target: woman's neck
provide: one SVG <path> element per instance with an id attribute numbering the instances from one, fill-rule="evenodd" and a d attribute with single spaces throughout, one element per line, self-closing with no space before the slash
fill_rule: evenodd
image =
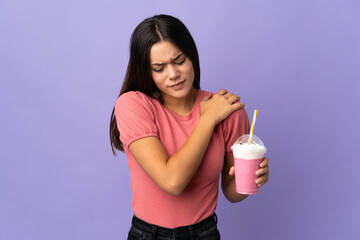
<path id="1" fill-rule="evenodd" d="M 195 104 L 198 92 L 199 91 L 192 87 L 188 95 L 184 98 L 180 99 L 167 96 L 164 96 L 164 105 L 168 108 L 177 113 L 180 115 L 187 115 L 193 108 Z"/>

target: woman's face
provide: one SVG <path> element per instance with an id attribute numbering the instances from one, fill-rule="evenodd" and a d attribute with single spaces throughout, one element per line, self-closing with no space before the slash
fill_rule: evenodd
<path id="1" fill-rule="evenodd" d="M 160 41 L 152 46 L 150 50 L 150 63 L 152 79 L 153 79 L 156 85 L 161 91 L 165 101 L 170 98 L 182 99 L 187 98 L 193 86 L 194 76 L 194 72 L 193 65 L 189 58 L 182 53 L 175 45 L 167 41 Z"/>

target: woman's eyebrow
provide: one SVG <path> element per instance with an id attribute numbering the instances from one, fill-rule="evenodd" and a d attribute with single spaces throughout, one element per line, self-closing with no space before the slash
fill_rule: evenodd
<path id="1" fill-rule="evenodd" d="M 163 63 L 156 63 L 152 64 L 152 66 L 154 65 L 157 66 L 161 66 L 166 64 Z"/>
<path id="2" fill-rule="evenodd" d="M 179 55 L 175 57 L 172 61 L 173 62 L 177 60 L 182 56 L 183 56 L 183 53 L 180 53 Z M 162 66 L 166 64 L 167 63 L 156 63 L 152 64 L 152 66 Z"/>

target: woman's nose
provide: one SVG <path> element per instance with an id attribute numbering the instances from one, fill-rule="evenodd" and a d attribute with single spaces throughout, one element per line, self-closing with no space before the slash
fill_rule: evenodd
<path id="1" fill-rule="evenodd" d="M 168 68 L 169 74 L 169 78 L 172 80 L 176 80 L 179 76 L 180 75 L 178 70 L 177 67 L 171 64 L 170 64 Z"/>

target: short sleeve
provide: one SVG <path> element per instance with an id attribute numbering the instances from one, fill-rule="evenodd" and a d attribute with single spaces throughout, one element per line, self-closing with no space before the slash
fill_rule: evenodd
<path id="1" fill-rule="evenodd" d="M 233 112 L 231 115 L 222 122 L 223 126 L 223 130 L 225 143 L 225 155 L 228 156 L 232 154 L 231 149 L 231 147 L 240 136 L 244 134 L 248 134 L 250 131 L 250 125 L 249 121 L 248 116 L 244 108 L 243 108 Z"/>
<path id="2" fill-rule="evenodd" d="M 154 136 L 159 137 L 158 131 L 157 127 L 155 123 L 155 110 L 151 102 L 146 95 L 141 92 L 127 92 L 121 95 L 117 100 L 115 106 L 115 115 L 118 129 L 120 133 L 120 140 L 124 146 L 128 147 L 134 141 L 145 137 Z"/>

